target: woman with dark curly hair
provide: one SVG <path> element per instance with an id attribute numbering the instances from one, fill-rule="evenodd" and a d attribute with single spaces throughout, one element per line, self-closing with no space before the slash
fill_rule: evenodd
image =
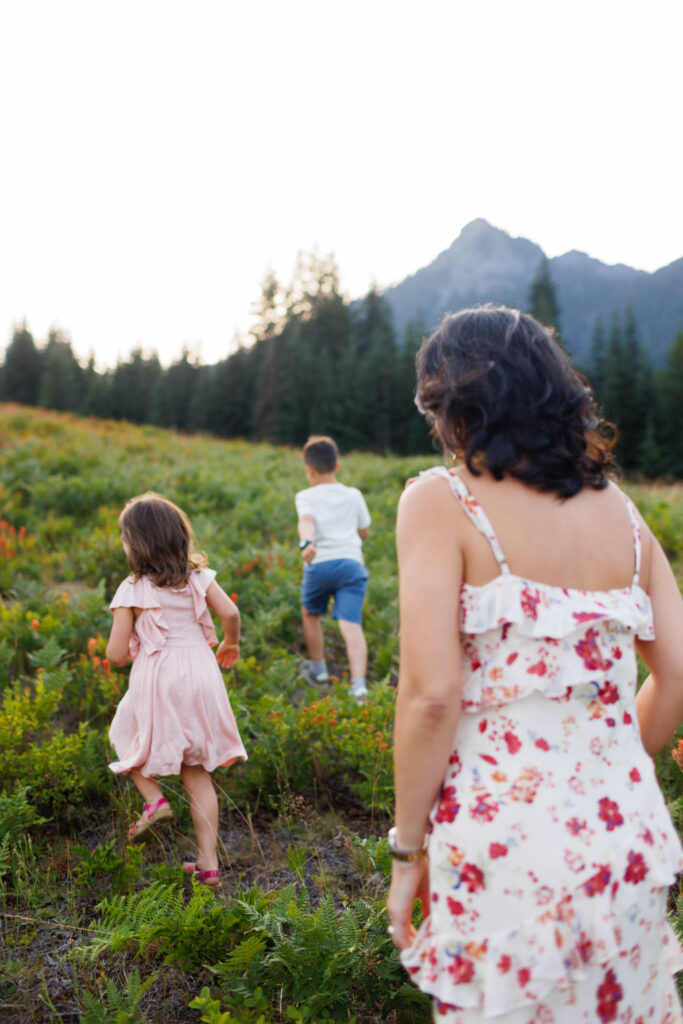
<path id="1" fill-rule="evenodd" d="M 451 1024 L 584 1024 L 588 1022 L 681 1022 L 672 972 L 683 968 L 683 956 L 666 920 L 667 889 L 683 866 L 681 846 L 659 791 L 650 755 L 667 744 L 683 715 L 683 603 L 665 555 L 625 493 L 607 478 L 614 432 L 601 421 L 590 389 L 547 329 L 529 316 L 504 307 L 483 307 L 448 316 L 419 350 L 417 401 L 456 467 L 430 470 L 407 488 L 400 501 L 397 526 L 400 596 L 400 669 L 395 728 L 396 825 L 388 837 L 395 863 L 388 903 L 391 934 L 415 983 L 434 997 L 435 1019 Z M 636 650 L 651 672 L 636 699 Z M 414 899 L 421 899 L 424 921 L 417 933 L 410 922 Z"/>

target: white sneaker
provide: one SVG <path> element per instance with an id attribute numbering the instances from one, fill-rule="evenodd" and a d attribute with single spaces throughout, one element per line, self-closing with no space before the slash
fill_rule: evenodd
<path id="1" fill-rule="evenodd" d="M 299 669 L 301 677 L 310 685 L 318 686 L 329 681 L 329 675 L 326 673 L 316 675 L 313 669 L 313 663 L 309 660 L 305 660 L 300 663 Z"/>
<path id="2" fill-rule="evenodd" d="M 366 703 L 368 699 L 368 689 L 363 685 L 353 684 L 350 689 L 350 695 L 354 697 L 359 704 Z"/>

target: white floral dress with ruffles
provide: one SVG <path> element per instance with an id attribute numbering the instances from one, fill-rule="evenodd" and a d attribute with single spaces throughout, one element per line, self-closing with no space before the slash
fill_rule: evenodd
<path id="1" fill-rule="evenodd" d="M 501 573 L 483 586 L 461 585 L 460 630 L 463 658 L 462 711 L 447 774 L 432 812 L 429 845 L 431 908 L 412 946 L 402 953 L 402 962 L 420 988 L 435 996 L 434 1018 L 447 1024 L 470 1024 L 491 1019 L 499 1024 L 647 1024 L 672 1024 L 683 1021 L 671 973 L 683 968 L 683 956 L 665 916 L 667 889 L 683 866 L 682 849 L 657 783 L 653 765 L 642 744 L 634 706 L 637 671 L 634 640 L 654 638 L 650 599 L 639 584 L 641 541 L 635 509 L 624 494 L 634 535 L 635 571 L 630 587 L 606 591 L 581 591 L 532 582 L 512 574 L 486 514 L 458 475 L 439 467 L 466 513 L 489 541 Z"/>

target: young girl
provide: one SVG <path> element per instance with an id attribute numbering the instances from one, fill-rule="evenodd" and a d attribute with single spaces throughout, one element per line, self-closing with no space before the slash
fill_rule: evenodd
<path id="1" fill-rule="evenodd" d="M 127 830 L 130 841 L 140 840 L 152 826 L 172 818 L 172 811 L 157 781 L 157 776 L 180 774 L 189 798 L 199 853 L 197 861 L 182 866 L 204 884 L 219 885 L 217 857 L 218 804 L 210 773 L 218 766 L 226 766 L 246 756 L 218 665 L 229 668 L 239 659 L 240 614 L 236 606 L 214 580 L 215 572 L 205 567 L 207 559 L 195 551 L 195 539 L 187 516 L 174 503 L 151 491 L 129 500 L 118 519 L 123 546 L 132 574 L 121 583 L 110 606 L 114 617 L 106 655 L 117 666 L 133 658 L 128 690 L 118 706 L 108 734 L 119 759 L 108 766 L 116 773 L 128 773 L 145 801 L 141 817 Z M 214 656 L 209 647 L 218 643 L 209 608 L 219 617 L 225 635 Z"/>

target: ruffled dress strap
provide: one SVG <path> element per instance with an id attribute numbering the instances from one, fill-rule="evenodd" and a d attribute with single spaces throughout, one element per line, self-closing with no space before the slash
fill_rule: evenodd
<path id="1" fill-rule="evenodd" d="M 207 568 L 203 568 L 190 573 L 188 584 L 192 592 L 194 611 L 206 639 L 210 646 L 215 646 L 218 642 L 212 618 L 206 602 L 206 593 L 209 587 L 214 580 L 216 575 L 215 571 Z"/>
<path id="2" fill-rule="evenodd" d="M 623 494 L 632 527 L 634 546 L 634 575 L 632 583 L 634 586 L 639 584 L 639 576 L 641 567 L 642 551 L 642 541 L 641 530 L 637 512 L 634 504 L 630 498 L 625 494 Z"/>
<path id="3" fill-rule="evenodd" d="M 454 470 L 449 470 L 445 467 L 436 467 L 423 472 L 420 476 L 431 474 L 440 475 L 447 479 L 454 495 L 474 525 L 487 539 L 500 569 L 501 573 L 505 575 L 510 573 L 510 569 L 494 530 L 487 515 L 465 483 Z"/>

